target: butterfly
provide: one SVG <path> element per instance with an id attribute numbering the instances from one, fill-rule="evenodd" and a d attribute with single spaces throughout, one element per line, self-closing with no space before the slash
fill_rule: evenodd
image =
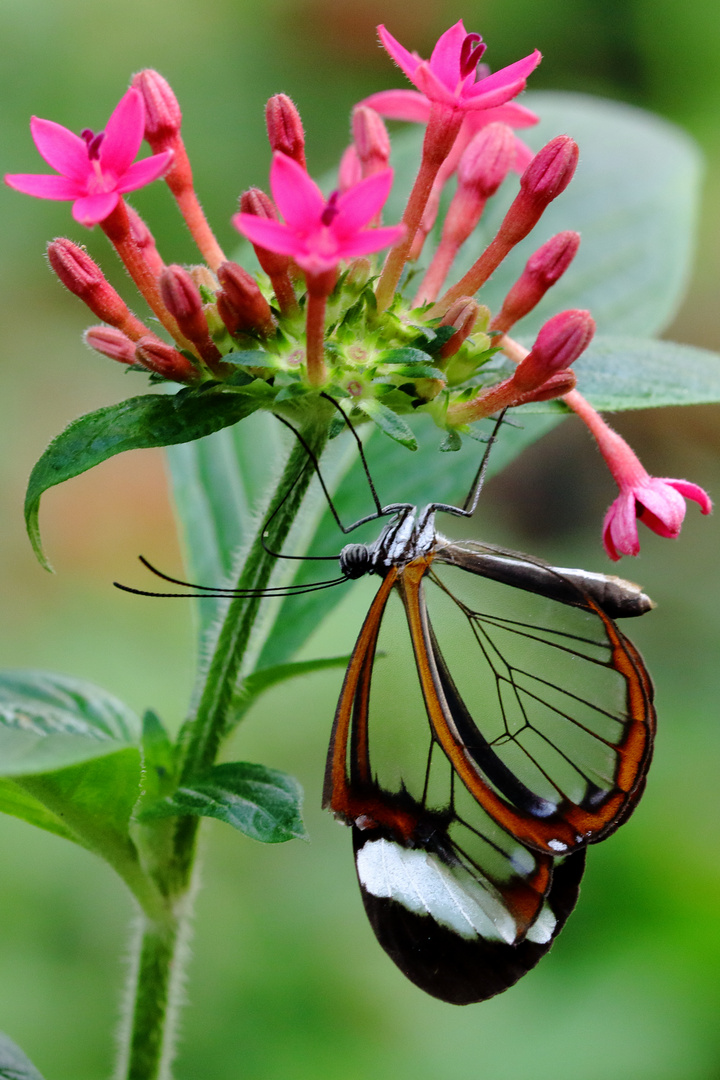
<path id="1" fill-rule="evenodd" d="M 359 439 L 337 402 L 333 402 L 354 436 L 377 511 L 348 526 L 342 526 L 314 456 L 297 431 L 339 526 L 345 534 L 374 519 L 388 519 L 375 543 L 345 545 L 339 556 L 341 577 L 307 587 L 313 589 L 372 575 L 380 579 L 347 667 L 333 725 L 325 770 L 323 805 L 351 828 L 357 876 L 365 909 L 379 943 L 407 977 L 431 996 L 459 1005 L 485 1000 L 511 986 L 546 953 L 576 904 L 588 845 L 606 838 L 632 813 L 644 788 L 656 728 L 652 683 L 640 655 L 614 621 L 648 612 L 653 604 L 638 586 L 617 577 L 552 566 L 531 556 L 470 540 L 451 541 L 436 530 L 436 513 L 470 518 L 477 507 L 492 438 L 464 505 L 432 503 L 419 511 L 411 504 L 380 505 Z M 204 595 L 233 595 L 235 591 L 192 585 Z M 268 590 L 277 596 L 306 591 L 303 586 Z M 383 631 L 391 640 L 386 659 L 379 648 Z M 397 665 L 392 655 L 405 645 L 406 663 Z"/>

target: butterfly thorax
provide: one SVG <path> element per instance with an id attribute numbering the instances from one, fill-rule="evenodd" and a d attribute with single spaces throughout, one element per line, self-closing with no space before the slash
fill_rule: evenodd
<path id="1" fill-rule="evenodd" d="M 348 544 L 340 552 L 340 569 L 347 578 L 355 579 L 371 573 L 384 577 L 391 568 L 402 569 L 414 560 L 428 555 L 435 547 L 437 535 L 435 529 L 433 511 L 429 506 L 418 514 L 414 506 L 402 506 L 394 515 L 373 544 Z"/>

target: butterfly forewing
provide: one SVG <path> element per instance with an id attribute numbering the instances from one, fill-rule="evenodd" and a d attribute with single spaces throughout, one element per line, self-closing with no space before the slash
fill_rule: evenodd
<path id="1" fill-rule="evenodd" d="M 403 595 L 426 704 L 436 735 L 463 781 L 492 817 L 525 843 L 549 852 L 563 853 L 608 834 L 630 810 L 650 759 L 654 726 L 651 684 L 638 653 L 596 603 L 570 583 L 563 583 L 563 592 L 575 602 L 560 602 L 468 572 L 432 556 L 407 566 L 397 582 Z"/>

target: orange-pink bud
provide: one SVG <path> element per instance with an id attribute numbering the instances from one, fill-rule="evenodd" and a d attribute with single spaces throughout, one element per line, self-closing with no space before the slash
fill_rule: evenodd
<path id="1" fill-rule="evenodd" d="M 472 138 L 462 155 L 458 167 L 458 185 L 475 190 L 479 196 L 486 199 L 494 195 L 513 165 L 516 153 L 514 132 L 506 124 L 495 122 L 484 127 Z"/>
<path id="2" fill-rule="evenodd" d="M 556 373 L 535 389 L 519 396 L 516 405 L 534 402 L 541 402 L 555 399 L 564 396 L 575 388 L 577 380 L 574 372 L 570 370 L 563 370 Z"/>
<path id="3" fill-rule="evenodd" d="M 146 263 L 153 274 L 158 277 L 162 272 L 165 265 L 157 249 L 154 238 L 147 225 L 137 212 L 128 204 L 126 207 L 130 224 L 131 234 L 141 251 Z"/>
<path id="4" fill-rule="evenodd" d="M 572 179 L 576 169 L 579 155 L 579 148 L 571 137 L 563 135 L 553 139 L 536 154 L 521 176 L 520 185 L 522 191 L 546 205 L 564 191 Z"/>
<path id="5" fill-rule="evenodd" d="M 218 277 L 223 290 L 218 296 L 218 310 L 231 333 L 246 332 L 256 332 L 266 336 L 274 332 L 275 324 L 269 305 L 263 296 L 255 278 L 235 262 L 223 262 L 218 269 Z M 231 319 L 231 326 L 227 322 L 226 315 Z"/>
<path id="6" fill-rule="evenodd" d="M 94 350 L 121 363 L 132 364 L 136 362 L 135 351 L 135 343 L 121 331 L 115 328 L 106 326 L 94 326 L 87 329 L 83 335 L 85 343 Z"/>
<path id="7" fill-rule="evenodd" d="M 180 131 L 182 116 L 178 102 L 168 82 L 154 69 L 146 69 L 133 76 L 131 85 L 140 91 L 143 97 L 145 108 L 145 137 L 154 150 L 158 146 L 165 148 L 166 144 L 172 143 Z"/>
<path id="8" fill-rule="evenodd" d="M 338 187 L 340 192 L 344 192 L 359 182 L 362 178 L 362 165 L 355 145 L 351 144 L 344 151 L 341 158 L 338 173 Z"/>
<path id="9" fill-rule="evenodd" d="M 268 100 L 265 111 L 267 131 L 271 149 L 282 153 L 292 158 L 305 169 L 306 163 L 304 148 L 305 140 L 302 122 L 297 108 L 291 99 L 286 95 L 281 93 L 273 96 Z"/>
<path id="10" fill-rule="evenodd" d="M 354 143 L 359 160 L 362 166 L 362 176 L 368 176 L 387 168 L 390 157 L 390 140 L 383 120 L 375 110 L 367 106 L 359 105 L 354 108 L 352 116 L 352 128 Z"/>
<path id="11" fill-rule="evenodd" d="M 179 265 L 169 265 L 161 275 L 159 281 L 161 295 L 167 309 L 177 322 L 181 332 L 196 348 L 204 360 L 212 366 L 220 359 L 220 353 L 210 336 L 202 299 L 200 292 L 189 272 Z"/>
<path id="12" fill-rule="evenodd" d="M 136 345 L 135 357 L 137 361 L 150 370 L 162 375 L 166 378 L 181 382 L 193 382 L 197 377 L 198 373 L 190 361 L 177 350 L 159 339 L 153 335 L 147 335 L 139 340 Z"/>
<path id="13" fill-rule="evenodd" d="M 239 204 L 240 211 L 246 213 L 271 220 L 278 220 L 278 216 L 273 203 L 268 195 L 260 189 L 252 188 L 242 194 Z M 261 267 L 271 278 L 278 274 L 287 273 L 290 261 L 289 256 L 276 253 L 259 246 L 253 245 L 257 257 Z"/>
<path id="14" fill-rule="evenodd" d="M 134 340 L 148 332 L 143 323 L 133 315 L 123 300 L 106 279 L 101 269 L 82 248 L 65 238 L 58 238 L 48 244 L 47 252 L 50 265 L 66 288 L 83 301 L 98 318 L 121 330 Z"/>
<path id="15" fill-rule="evenodd" d="M 595 332 L 595 322 L 588 311 L 578 310 L 569 310 L 560 313 L 547 321 L 541 329 L 530 352 L 518 365 L 513 378 L 514 385 L 523 394 L 542 386 L 554 373 L 568 368 L 588 346 Z"/>
<path id="16" fill-rule="evenodd" d="M 548 290 L 565 272 L 574 258 L 580 243 L 580 235 L 573 231 L 565 231 L 553 237 L 540 247 L 529 259 L 521 276 L 508 293 L 503 303 L 501 310 L 491 324 L 491 329 L 507 332 L 520 319 L 530 312 L 539 302 Z"/>

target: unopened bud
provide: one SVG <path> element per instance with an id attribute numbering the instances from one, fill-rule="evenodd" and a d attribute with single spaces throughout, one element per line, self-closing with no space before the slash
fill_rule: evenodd
<path id="1" fill-rule="evenodd" d="M 65 238 L 59 238 L 48 244 L 47 252 L 50 265 L 66 288 L 83 301 L 96 316 L 105 322 L 121 330 L 134 340 L 149 332 L 144 324 L 133 315 L 123 300 L 106 279 L 101 269 L 82 248 Z"/>
<path id="2" fill-rule="evenodd" d="M 462 155 L 458 168 L 458 185 L 475 190 L 479 196 L 486 199 L 494 195 L 512 167 L 515 160 L 516 149 L 514 132 L 506 124 L 495 122 L 484 127 L 472 138 Z"/>
<path id="3" fill-rule="evenodd" d="M 578 146 L 570 136 L 562 135 L 553 139 L 537 153 L 522 175 L 520 181 L 521 190 L 545 206 L 563 192 L 572 179 L 576 169 L 579 155 Z"/>
<path id="4" fill-rule="evenodd" d="M 444 316 L 440 325 L 456 327 L 456 331 L 441 348 L 437 354 L 439 359 L 443 360 L 448 359 L 456 354 L 464 342 L 473 332 L 477 323 L 480 306 L 473 298 L 463 297 L 453 303 Z"/>
<path id="5" fill-rule="evenodd" d="M 577 381 L 575 373 L 570 370 L 558 371 L 537 388 L 525 394 L 520 395 L 515 404 L 526 404 L 532 402 L 541 402 L 555 399 L 563 396 L 575 389 Z"/>
<path id="6" fill-rule="evenodd" d="M 297 107 L 286 94 L 276 94 L 268 100 L 265 111 L 267 131 L 271 149 L 289 156 L 306 169 L 306 162 L 304 149 L 305 141 L 303 126 Z"/>
<path id="7" fill-rule="evenodd" d="M 212 366 L 220 359 L 220 352 L 210 338 L 207 321 L 203 308 L 203 302 L 198 287 L 188 271 L 177 265 L 170 265 L 164 270 L 159 280 L 160 290 L 163 301 L 171 315 L 175 318 L 182 334 L 196 347 L 202 358 Z"/>
<path id="8" fill-rule="evenodd" d="M 178 102 L 168 82 L 154 69 L 146 69 L 133 76 L 131 85 L 140 91 L 143 97 L 145 108 L 145 138 L 156 152 L 171 145 L 180 132 L 182 116 Z"/>
<path id="9" fill-rule="evenodd" d="M 508 293 L 503 303 L 501 310 L 491 324 L 491 329 L 506 332 L 518 321 L 535 308 L 548 290 L 566 271 L 576 254 L 580 243 L 580 235 L 573 231 L 565 231 L 553 237 L 539 248 L 529 259 L 521 276 Z"/>
<path id="10" fill-rule="evenodd" d="M 116 361 L 128 364 L 136 363 L 135 350 L 135 343 L 121 331 L 113 327 L 101 326 L 95 326 L 87 329 L 83 335 L 85 343 L 94 350 Z"/>
<path id="11" fill-rule="evenodd" d="M 341 193 L 345 192 L 359 182 L 362 178 L 362 166 L 355 144 L 350 144 L 343 153 L 340 162 L 338 174 L 338 188 Z"/>
<path id="12" fill-rule="evenodd" d="M 164 263 L 157 250 L 155 240 L 147 225 L 137 212 L 127 203 L 126 207 L 130 224 L 131 234 L 141 251 L 144 259 L 154 276 L 159 277 L 165 267 Z"/>
<path id="13" fill-rule="evenodd" d="M 354 108 L 352 116 L 352 129 L 354 142 L 359 160 L 362 166 L 362 173 L 364 177 L 372 175 L 387 168 L 390 157 L 390 140 L 383 120 L 375 110 L 367 106 L 359 105 Z"/>
<path id="14" fill-rule="evenodd" d="M 546 322 L 541 329 L 529 354 L 519 363 L 513 378 L 516 388 L 523 394 L 541 387 L 554 373 L 568 368 L 588 346 L 595 332 L 595 322 L 588 311 L 570 310 L 558 314 Z"/>
<path id="15" fill-rule="evenodd" d="M 218 310 L 225 321 L 225 311 L 234 315 L 235 329 L 230 332 L 255 332 L 266 336 L 274 332 L 275 322 L 268 303 L 263 296 L 256 281 L 245 269 L 233 262 L 223 262 L 218 269 L 218 277 L 223 291 L 218 297 Z"/>
<path id="16" fill-rule="evenodd" d="M 150 370 L 156 372 L 166 378 L 181 382 L 193 382 L 197 377 L 197 372 L 191 362 L 176 349 L 152 335 L 149 335 L 140 339 L 136 344 L 135 357 L 137 361 Z"/>
<path id="17" fill-rule="evenodd" d="M 273 203 L 269 196 L 259 188 L 252 188 L 242 194 L 239 205 L 241 213 L 247 213 L 270 220 L 278 220 L 278 216 Z M 261 267 L 271 278 L 276 274 L 287 272 L 290 261 L 289 256 L 276 253 L 259 246 L 253 245 L 257 257 Z"/>

